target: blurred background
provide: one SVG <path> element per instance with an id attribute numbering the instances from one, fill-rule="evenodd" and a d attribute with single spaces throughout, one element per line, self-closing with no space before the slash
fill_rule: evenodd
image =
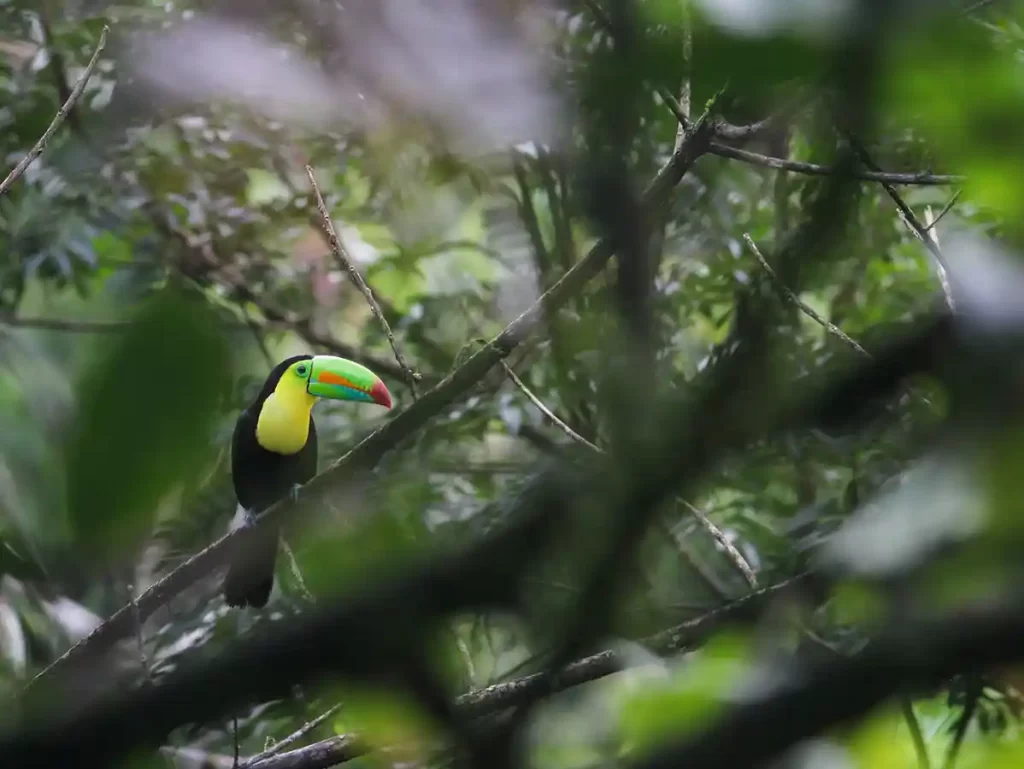
<path id="1" fill-rule="evenodd" d="M 121 685 L 158 684 L 188 661 L 353 593 L 422 556 L 468 545 L 497 526 L 540 472 L 590 466 L 610 450 L 626 474 L 647 472 L 635 446 L 674 427 L 644 416 L 643 404 L 698 402 L 721 356 L 758 316 L 772 375 L 753 375 L 732 393 L 729 421 L 701 425 L 711 435 L 745 434 L 732 453 L 651 514 L 629 557 L 617 564 L 609 620 L 582 651 L 613 649 L 626 671 L 596 674 L 537 705 L 526 727 L 529 763 L 547 769 L 620 765 L 672 736 L 696 734 L 720 711 L 810 661 L 854 655 L 878 629 L 938 608 L 964 607 L 1013 588 L 1021 565 L 1019 345 L 1024 303 L 1024 140 L 1024 6 L 1018 2 L 822 0 L 439 0 L 211 0 L 109 3 L 96 0 L 0 0 L 0 162 L 11 169 L 40 138 L 108 35 L 84 89 L 39 158 L 0 197 L 0 694 L 13 704 L 33 678 L 120 608 L 226 532 L 234 510 L 229 447 L 234 422 L 274 364 L 290 354 L 326 352 L 362 362 L 385 380 L 395 400 L 394 413 L 335 402 L 316 406 L 322 470 L 407 407 L 431 412 L 333 499 L 289 521 L 270 606 L 244 616 L 224 606 L 219 576 L 206 574 L 141 616 L 130 636 L 80 662 L 56 690 L 81 706 Z M 1022 759 L 1016 670 L 999 667 L 895 698 L 845 730 L 809 735 L 779 765 L 810 768 L 1019 766 Z M 361 763 L 435 763 L 437 731 L 407 699 L 325 677 L 319 685 L 173 732 L 157 764 L 232 767 L 236 749 L 244 762 L 326 713 L 277 755 L 349 734 L 375 748 Z M 453 697 L 540 670 L 562 621 L 592 584 L 582 563 L 607 529 L 586 494 L 566 517 L 578 532 L 521 581 L 530 611 L 447 616 L 434 651 Z M 865 347 L 937 314 L 963 317 L 960 351 L 860 420 L 859 404 L 831 403 L 854 426 L 762 431 L 777 405 L 824 371 L 874 360 Z M 571 286 L 506 360 L 444 402 L 415 405 L 604 241 L 627 254 Z M 418 381 L 412 387 L 379 322 L 326 239 L 305 165 L 311 166 L 348 257 L 365 278 Z M 700 122 L 693 156 L 660 206 L 642 195 Z M 705 620 L 753 593 L 757 611 L 704 634 Z M 701 638 L 670 644 L 655 634 L 677 626 L 701 629 Z M 775 312 L 750 316 L 749 294 Z"/>

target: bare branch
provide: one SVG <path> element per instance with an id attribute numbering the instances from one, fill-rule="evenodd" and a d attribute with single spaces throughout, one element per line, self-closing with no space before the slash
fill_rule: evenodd
<path id="1" fill-rule="evenodd" d="M 26 170 L 45 150 L 50 140 L 64 122 L 83 92 L 97 65 L 101 54 L 105 46 L 109 28 L 104 26 L 95 50 L 83 74 L 76 84 L 70 95 L 60 108 L 53 120 L 34 146 L 20 162 L 15 166 L 0 184 L 0 196 L 4 195 L 13 184 L 23 175 Z"/>
<path id="2" fill-rule="evenodd" d="M 501 364 L 508 376 L 512 381 L 536 408 L 571 439 L 584 445 L 598 453 L 604 453 L 601 449 L 576 432 L 567 424 L 553 413 L 524 383 L 515 373 L 506 361 L 502 360 Z"/>
<path id="3" fill-rule="evenodd" d="M 676 498 L 695 517 L 700 524 L 715 540 L 723 549 L 730 560 L 746 581 L 750 587 L 756 589 L 759 585 L 753 569 L 745 558 L 719 527 L 711 521 L 705 513 L 684 499 Z"/>
<path id="4" fill-rule="evenodd" d="M 249 769 L 273 756 L 280 754 L 289 746 L 294 744 L 313 731 L 341 709 L 341 704 L 336 704 L 320 715 L 305 724 L 297 730 L 269 748 L 239 764 L 239 769 Z"/>
<path id="5" fill-rule="evenodd" d="M 939 212 L 939 214 L 934 217 L 926 224 L 925 229 L 927 231 L 931 231 L 937 224 L 952 208 L 962 194 L 962 189 L 956 191 L 950 199 Z"/>
<path id="6" fill-rule="evenodd" d="M 948 306 L 951 311 L 955 311 L 955 304 L 951 286 L 949 282 L 947 263 L 935 239 L 918 219 L 910 207 L 891 183 L 883 181 L 883 187 L 895 204 L 900 214 L 901 218 L 914 235 L 923 243 L 934 259 L 937 275 Z M 850 135 L 848 139 L 864 165 L 876 171 L 878 170 L 865 148 L 854 136 Z"/>
<path id="7" fill-rule="evenodd" d="M 311 166 L 306 165 L 306 172 L 315 195 L 318 210 L 333 253 L 340 264 L 364 296 L 372 312 L 382 326 L 384 330 L 395 357 L 405 374 L 414 398 L 418 397 L 416 382 L 419 377 L 408 364 L 400 350 L 390 327 L 370 288 L 351 260 L 335 228 L 317 183 Z"/>
<path id="8" fill-rule="evenodd" d="M 776 285 L 786 296 L 793 303 L 809 317 L 835 336 L 864 356 L 870 357 L 869 353 L 859 344 L 834 324 L 821 317 L 816 311 L 804 302 L 787 286 L 782 283 L 773 269 L 764 257 L 749 234 L 744 233 L 743 237 L 761 266 L 765 270 Z"/>
<path id="9" fill-rule="evenodd" d="M 813 176 L 833 176 L 841 171 L 832 167 L 768 156 L 733 147 L 713 141 L 710 148 L 710 154 L 737 160 L 751 164 Z M 860 180 L 878 182 L 895 185 L 949 185 L 963 182 L 965 177 L 957 175 L 942 175 L 925 172 L 913 173 L 885 172 L 877 169 L 867 170 L 855 170 L 841 172 L 847 177 Z"/>

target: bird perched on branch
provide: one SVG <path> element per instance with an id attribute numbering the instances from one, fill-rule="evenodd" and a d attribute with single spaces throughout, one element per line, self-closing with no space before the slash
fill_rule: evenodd
<path id="1" fill-rule="evenodd" d="M 390 393 L 380 378 L 361 365 L 339 357 L 299 355 L 284 360 L 272 370 L 257 397 L 240 415 L 236 423 L 232 444 L 232 476 L 239 507 L 231 528 L 254 525 L 255 516 L 289 494 L 295 496 L 299 488 L 317 473 L 317 434 L 311 410 L 319 398 L 375 403 L 390 409 L 392 403 Z M 262 525 L 247 547 L 230 562 L 224 582 L 225 599 L 229 606 L 262 608 L 266 604 L 272 591 L 280 525 Z"/>

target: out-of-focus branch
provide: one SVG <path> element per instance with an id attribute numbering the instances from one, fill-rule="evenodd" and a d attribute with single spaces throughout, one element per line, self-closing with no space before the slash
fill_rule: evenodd
<path id="1" fill-rule="evenodd" d="M 697 647 L 723 624 L 757 616 L 772 599 L 799 585 L 807 576 L 801 575 L 755 591 L 738 599 L 638 642 L 661 656 L 678 654 Z M 241 765 L 247 769 L 317 769 L 342 763 L 364 754 L 368 749 L 350 735 L 327 739 L 310 746 L 276 756 L 272 761 L 251 759 Z M 461 695 L 456 700 L 456 707 L 464 717 L 478 718 L 498 712 L 523 700 L 540 682 L 540 674 L 533 673 Z M 567 666 L 558 679 L 558 690 L 564 690 L 611 675 L 630 666 L 632 658 L 609 649 L 583 658 Z"/>
<path id="2" fill-rule="evenodd" d="M 52 137 L 64 122 L 83 92 L 97 65 L 101 54 L 105 46 L 108 31 L 108 27 L 104 26 L 95 50 L 83 74 L 66 100 L 61 106 L 53 120 L 36 143 L 23 159 L 17 163 L 0 184 L 0 196 L 4 195 L 13 184 L 23 175 L 26 170 L 45 150 Z"/>
<path id="3" fill-rule="evenodd" d="M 854 720 L 891 697 L 928 689 L 961 672 L 974 672 L 1020 660 L 1024 654 L 1024 607 L 1016 599 L 975 609 L 958 611 L 910 624 L 900 617 L 861 652 L 846 658 L 837 658 L 804 672 L 799 679 L 787 681 L 764 696 L 733 708 L 706 730 L 687 740 L 680 740 L 644 760 L 632 764 L 632 769 L 711 769 L 763 765 L 806 738 Z"/>
<path id="4" fill-rule="evenodd" d="M 283 753 L 287 747 L 294 744 L 313 731 L 341 709 L 341 704 L 332 707 L 307 723 L 291 734 L 260 753 L 239 764 L 239 769 L 249 769 L 272 757 Z"/>

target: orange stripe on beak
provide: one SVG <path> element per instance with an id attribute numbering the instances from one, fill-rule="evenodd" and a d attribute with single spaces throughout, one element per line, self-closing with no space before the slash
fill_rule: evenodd
<path id="1" fill-rule="evenodd" d="M 323 371 L 318 374 L 317 379 L 320 383 L 330 384 L 343 386 L 360 391 L 364 389 L 356 385 L 346 378 L 342 376 L 329 371 Z"/>

